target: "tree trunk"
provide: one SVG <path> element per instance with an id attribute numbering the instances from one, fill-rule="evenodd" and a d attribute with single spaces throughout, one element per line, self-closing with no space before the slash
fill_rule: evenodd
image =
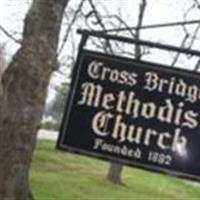
<path id="1" fill-rule="evenodd" d="M 23 39 L 21 47 L 14 56 L 12 61 L 3 75 L 2 80 L 3 93 L 0 97 L 0 183 L 0 200 L 20 200 L 31 199 L 29 185 L 29 172 L 32 155 L 36 141 L 36 134 L 41 118 L 43 111 L 48 83 L 50 76 L 56 65 L 56 53 L 61 23 L 64 10 L 69 0 L 34 0 L 32 5 L 26 17 L 24 26 Z"/>
<path id="2" fill-rule="evenodd" d="M 123 169 L 123 165 L 116 163 L 111 163 L 110 166 L 107 177 L 111 182 L 116 183 L 122 184 L 121 177 L 121 176 Z M 139 11 L 138 22 L 135 35 L 135 39 L 138 40 L 140 39 L 140 31 L 142 24 L 145 11 L 147 3 L 147 1 L 146 0 L 142 0 L 141 4 L 140 5 Z M 140 45 L 135 45 L 135 58 L 138 60 L 140 60 L 142 56 L 141 52 L 141 48 Z"/>
<path id="3" fill-rule="evenodd" d="M 2 94 L 2 88 L 1 81 L 3 73 L 6 67 L 6 62 L 4 48 L 1 43 L 0 46 L 0 97 Z"/>
<path id="4" fill-rule="evenodd" d="M 121 175 L 123 169 L 123 165 L 120 165 L 122 164 L 112 162 L 110 165 L 110 166 L 107 177 L 108 180 L 115 184 L 122 184 Z"/>

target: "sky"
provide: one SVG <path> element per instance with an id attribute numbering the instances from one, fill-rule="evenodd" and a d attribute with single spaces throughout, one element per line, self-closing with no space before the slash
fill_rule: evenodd
<path id="1" fill-rule="evenodd" d="M 183 21 L 183 15 L 186 11 L 192 4 L 194 0 L 148 0 L 143 24 L 146 25 L 151 24 L 166 23 L 170 22 Z M 31 0 L 0 0 L 0 24 L 8 31 L 15 34 L 15 37 L 20 39 L 23 26 L 23 20 L 31 3 Z M 131 26 L 135 26 L 138 14 L 140 0 L 111 0 L 107 1 L 97 0 L 97 2 L 103 2 L 103 3 L 110 14 L 116 14 L 120 11 L 122 14 L 124 20 Z M 144 39 L 167 44 L 179 45 L 181 41 L 183 33 L 182 28 L 178 27 L 168 28 L 145 30 L 142 33 L 142 39 Z M 14 43 L 0 31 L 0 42 L 7 43 L 7 53 L 12 56 L 18 47 L 19 46 Z M 200 10 L 196 9 L 188 15 L 187 20 L 193 20 L 200 19 Z M 80 1 L 71 1 L 70 7 L 75 7 Z M 189 30 L 195 29 L 195 25 L 188 26 Z M 77 27 L 83 28 L 82 23 L 81 25 L 77 23 Z M 84 10 L 89 10 L 88 5 L 86 5 Z M 200 47 L 199 43 L 193 47 L 196 48 Z M 100 5 L 98 8 L 104 12 L 104 10 Z M 62 29 L 65 30 L 65 28 Z"/>
<path id="2" fill-rule="evenodd" d="M 194 1 L 195 0 L 147 0 L 147 5 L 144 17 L 143 25 L 158 24 L 172 22 L 183 21 L 184 13 L 190 8 Z M 23 28 L 23 21 L 31 3 L 31 0 L 0 0 L 0 25 L 4 27 L 8 32 L 13 34 L 17 39 L 21 39 L 21 35 Z M 106 15 L 106 10 L 111 15 L 117 14 L 121 13 L 124 21 L 130 26 L 135 26 L 137 23 L 137 19 L 141 0 L 108 0 L 110 1 L 97 0 L 96 3 L 97 9 Z M 179 46 L 184 36 L 183 27 L 174 27 L 172 28 L 165 28 L 144 30 L 140 33 L 142 39 L 165 44 L 169 44 Z M 168 65 L 172 62 L 174 54 L 161 51 L 157 49 L 152 49 L 150 54 L 145 57 L 146 60 L 155 62 L 159 61 L 161 63 Z M 0 30 L 0 43 L 6 43 L 6 50 L 8 61 L 20 46 L 14 42 L 3 33 Z M 182 56 L 177 64 L 178 67 L 185 68 L 192 70 L 197 59 L 196 57 L 190 58 Z M 65 46 L 60 57 L 61 60 L 67 60 L 73 53 L 70 41 Z M 79 18 L 73 29 L 74 34 L 75 48 L 78 48 L 79 37 L 75 34 L 78 27 L 79 28 L 84 28 L 83 21 Z M 194 8 L 187 16 L 186 20 L 200 20 L 200 9 Z M 52 81 L 55 85 L 60 85 L 61 82 L 67 79 L 69 71 L 66 69 L 66 78 L 57 74 L 54 74 Z M 75 1 L 71 1 L 65 13 L 69 13 L 68 20 L 71 20 L 70 12 L 79 4 L 79 0 Z M 68 22 L 64 21 L 61 34 L 61 41 L 66 29 Z M 191 25 L 186 27 L 190 33 L 194 31 L 198 25 Z M 200 39 L 193 45 L 193 49 L 200 50 Z M 55 91 L 50 89 L 49 102 L 55 97 Z M 89 4 L 85 3 L 83 12 L 86 13 L 90 11 Z M 106 27 L 110 28 L 109 22 Z M 200 32 L 197 36 L 200 38 Z M 93 27 L 97 29 L 99 27 Z"/>

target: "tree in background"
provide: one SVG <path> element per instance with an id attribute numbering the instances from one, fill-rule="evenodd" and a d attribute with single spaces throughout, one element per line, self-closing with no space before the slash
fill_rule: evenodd
<path id="1" fill-rule="evenodd" d="M 123 184 L 122 181 L 122 177 L 121 179 L 123 169 L 123 165 L 121 164 L 112 162 L 110 165 L 107 176 L 107 179 L 111 181 L 112 183 L 119 184 Z M 136 40 L 139 40 L 140 38 L 140 32 L 142 25 L 144 16 L 147 3 L 147 1 L 146 0 L 142 0 L 140 5 L 139 8 L 139 14 L 137 20 L 137 25 L 135 31 L 135 33 L 133 35 Z M 133 57 L 138 60 L 140 60 L 144 53 L 141 48 L 140 45 L 135 45 L 135 48 L 133 53 Z"/>
<path id="2" fill-rule="evenodd" d="M 69 83 L 67 82 L 63 82 L 59 87 L 53 88 L 56 90 L 56 94 L 54 99 L 46 105 L 45 111 L 44 115 L 48 117 L 48 116 L 52 117 L 55 122 L 52 126 L 50 125 L 49 129 L 59 130 L 59 126 L 60 127 L 63 115 L 66 101 L 68 93 L 69 87 Z"/>

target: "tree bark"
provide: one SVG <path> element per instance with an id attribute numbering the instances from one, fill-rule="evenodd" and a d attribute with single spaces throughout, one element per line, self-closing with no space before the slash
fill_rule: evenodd
<path id="1" fill-rule="evenodd" d="M 118 163 L 113 163 L 113 161 L 110 165 L 109 171 L 108 172 L 107 179 L 113 183 L 118 184 L 122 184 L 121 176 L 123 169 L 123 165 Z M 142 0 L 141 5 L 140 3 L 139 11 L 138 22 L 135 35 L 135 39 L 138 40 L 140 39 L 140 31 L 142 24 L 146 7 L 147 3 L 147 0 Z M 138 60 L 140 60 L 142 56 L 141 49 L 140 45 L 136 45 L 135 48 L 135 58 Z"/>
<path id="2" fill-rule="evenodd" d="M 34 0 L 24 22 L 23 40 L 20 48 L 14 56 L 12 61 L 4 73 L 2 79 L 3 94 L 0 97 L 0 178 L 0 200 L 20 200 L 31 199 L 29 186 L 29 172 L 31 160 L 36 141 L 36 135 L 43 111 L 48 83 L 51 74 L 57 64 L 56 58 L 56 54 L 61 23 L 64 10 L 69 0 Z"/>
<path id="3" fill-rule="evenodd" d="M 1 43 L 0 45 L 0 97 L 2 94 L 2 88 L 1 81 L 3 73 L 5 70 L 6 66 L 6 62 L 4 48 Z"/>
<path id="4" fill-rule="evenodd" d="M 115 184 L 122 184 L 121 175 L 123 169 L 123 165 L 122 165 L 118 163 L 112 162 L 110 165 L 110 166 L 107 177 L 108 180 Z"/>

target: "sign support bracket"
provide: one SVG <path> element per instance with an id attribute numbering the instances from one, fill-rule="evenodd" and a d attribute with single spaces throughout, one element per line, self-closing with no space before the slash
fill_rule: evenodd
<path id="1" fill-rule="evenodd" d="M 116 41 L 123 42 L 131 44 L 141 45 L 146 46 L 153 48 L 163 49 L 164 50 L 177 52 L 185 54 L 190 54 L 188 55 L 196 56 L 200 57 L 200 51 L 192 49 L 182 48 L 175 46 L 164 44 L 157 43 L 149 41 L 143 40 L 138 40 L 131 38 L 119 36 L 108 34 L 102 32 L 96 31 L 90 31 L 82 29 L 78 29 L 77 33 L 82 35 L 83 37 L 83 41 L 88 39 L 89 35 L 90 36 L 98 38 L 103 38 L 103 39 Z M 80 45 L 80 48 L 84 47 L 83 46 Z"/>

